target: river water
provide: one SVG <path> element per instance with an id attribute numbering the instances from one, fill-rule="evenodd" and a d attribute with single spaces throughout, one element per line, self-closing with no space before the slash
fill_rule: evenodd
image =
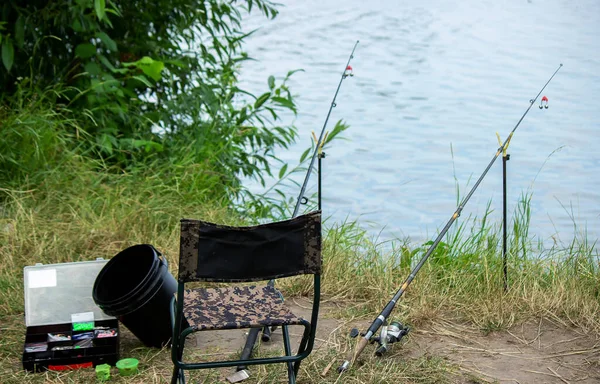
<path id="1" fill-rule="evenodd" d="M 432 238 L 447 223 L 457 206 L 457 188 L 462 199 L 498 150 L 497 131 L 504 140 L 560 63 L 565 64 L 543 93 L 549 98 L 549 109 L 540 109 L 535 104 L 516 131 L 508 150 L 508 211 L 511 216 L 522 193 L 532 192 L 530 234 L 548 246 L 557 242 L 568 243 L 576 236 L 594 241 L 600 237 L 600 7 L 600 0 L 422 1 L 363 0 L 329 1 L 285 1 L 277 18 L 270 21 L 254 15 L 246 19 L 245 28 L 259 30 L 246 41 L 245 50 L 258 61 L 245 63 L 240 74 L 243 87 L 260 94 L 266 90 L 269 73 L 280 79 L 291 69 L 305 69 L 293 76 L 289 86 L 297 96 L 298 114 L 294 121 L 299 133 L 298 142 L 289 151 L 277 153 L 284 160 L 294 164 L 310 143 L 310 131 L 320 131 L 345 64 L 356 40 L 361 40 L 351 63 L 355 76 L 344 80 L 328 128 L 341 118 L 351 126 L 343 135 L 347 140 L 336 140 L 327 148 L 323 166 L 323 214 L 336 222 L 355 219 L 381 240 L 407 237 L 417 244 Z M 499 157 L 461 214 L 460 222 L 470 215 L 481 216 L 491 200 L 491 221 L 502 222 L 502 161 Z M 317 177 L 313 175 L 308 193 L 315 193 Z M 261 191 L 261 186 L 251 184 L 252 191 Z M 291 196 L 299 190 L 289 189 Z"/>

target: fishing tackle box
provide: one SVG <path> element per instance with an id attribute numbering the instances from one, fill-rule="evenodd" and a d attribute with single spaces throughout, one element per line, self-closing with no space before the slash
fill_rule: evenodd
<path id="1" fill-rule="evenodd" d="M 89 261 L 53 264 L 38 264 L 24 267 L 24 288 L 26 332 L 22 357 L 23 369 L 33 372 L 48 370 L 60 370 L 90 367 L 106 363 L 114 366 L 119 359 L 119 340 L 120 336 L 118 318 L 106 315 L 95 303 L 91 295 L 96 276 L 109 260 L 98 259 L 94 261 Z"/>

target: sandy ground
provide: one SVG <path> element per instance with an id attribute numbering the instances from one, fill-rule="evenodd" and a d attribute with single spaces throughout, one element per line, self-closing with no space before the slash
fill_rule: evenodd
<path id="1" fill-rule="evenodd" d="M 428 353 L 441 356 L 458 365 L 461 370 L 488 381 L 503 383 L 600 383 L 600 342 L 596 338 L 547 320 L 543 320 L 536 323 L 521 324 L 509 330 L 484 335 L 479 331 L 468 326 L 448 323 L 443 323 L 424 329 L 416 330 L 410 340 L 404 347 L 410 357 Z"/>
<path id="2" fill-rule="evenodd" d="M 484 382 L 513 383 L 600 383 L 600 341 L 597 337 L 569 327 L 560 321 L 540 320 L 516 326 L 507 331 L 495 332 L 485 335 L 473 326 L 442 321 L 435 324 L 412 330 L 402 344 L 394 345 L 392 352 L 383 359 L 414 359 L 424 356 L 438 356 L 455 366 L 461 374 L 457 375 L 457 381 L 465 383 Z M 246 331 L 201 332 L 194 335 L 187 345 L 190 351 L 204 351 L 215 355 L 239 352 L 244 343 Z M 363 322 L 347 323 L 329 316 L 330 311 L 325 304 L 318 326 L 315 350 L 334 348 L 353 326 L 363 330 L 369 325 L 368 321 Z M 287 302 L 295 313 L 306 316 L 310 315 L 310 303 L 303 300 L 292 300 Z M 271 342 L 261 344 L 260 349 L 281 348 L 281 331 L 274 332 Z M 291 330 L 292 339 L 299 340 L 301 329 Z M 329 374 L 335 375 L 335 363 Z"/>

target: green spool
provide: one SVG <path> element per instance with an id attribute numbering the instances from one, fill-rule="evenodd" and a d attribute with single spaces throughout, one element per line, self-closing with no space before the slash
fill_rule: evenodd
<path id="1" fill-rule="evenodd" d="M 111 366 L 108 364 L 100 364 L 102 365 L 97 365 L 95 369 L 98 380 L 102 381 L 106 381 L 110 379 L 110 372 Z"/>
<path id="2" fill-rule="evenodd" d="M 120 360 L 116 363 L 116 366 L 119 370 L 119 372 L 121 376 L 130 376 L 136 374 L 138 371 L 138 366 L 139 362 L 137 359 L 131 358 L 128 358 Z"/>

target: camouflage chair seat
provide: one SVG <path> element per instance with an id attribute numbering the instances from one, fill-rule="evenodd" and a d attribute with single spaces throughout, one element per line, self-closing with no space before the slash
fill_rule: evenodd
<path id="1" fill-rule="evenodd" d="M 174 364 L 172 383 L 185 382 L 183 370 L 279 363 L 285 363 L 288 367 L 288 383 L 294 383 L 301 361 L 311 353 L 314 344 L 320 299 L 320 276 L 322 269 L 321 244 L 321 211 L 316 211 L 288 220 L 255 226 L 239 227 L 228 226 L 197 220 L 181 219 L 181 232 L 177 296 L 172 300 L 171 317 L 173 330 L 172 347 L 172 360 Z M 201 363 L 183 362 L 184 341 L 189 334 L 199 331 L 272 327 L 282 327 L 285 356 L 205 362 Z M 285 306 L 282 294 L 273 286 L 274 279 L 312 273 L 314 281 L 312 314 L 308 320 L 294 314 Z M 184 284 L 194 282 L 242 283 L 267 280 L 269 284 L 206 288 L 186 289 Z M 296 355 L 292 355 L 287 326 L 302 326 L 304 330 Z"/>
<path id="2" fill-rule="evenodd" d="M 307 321 L 293 314 L 285 305 L 281 294 L 275 287 L 267 285 L 262 287 L 252 286 L 184 290 L 183 313 L 189 325 L 197 331 L 204 330 L 231 329 L 302 324 Z"/>

